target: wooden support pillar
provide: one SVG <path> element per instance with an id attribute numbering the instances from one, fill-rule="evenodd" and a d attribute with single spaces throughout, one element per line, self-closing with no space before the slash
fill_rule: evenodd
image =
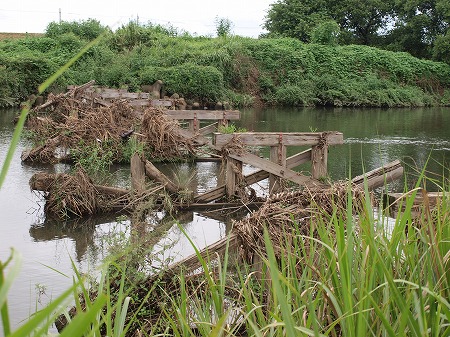
<path id="1" fill-rule="evenodd" d="M 312 177 L 315 179 L 325 178 L 328 175 L 327 170 L 328 147 L 326 144 L 317 145 L 312 147 L 311 160 L 311 165 L 312 165 L 311 169 Z"/>
<path id="2" fill-rule="evenodd" d="M 226 193 L 229 198 L 235 195 L 237 187 L 238 179 L 238 175 L 242 175 L 242 162 L 228 157 L 226 161 Z"/>
<path id="3" fill-rule="evenodd" d="M 276 146 L 271 146 L 270 151 L 270 161 L 275 163 L 284 167 L 286 167 L 286 148 L 287 147 L 282 144 L 282 139 L 280 139 L 280 143 Z M 278 177 L 272 174 L 269 174 L 269 194 L 275 193 L 279 191 L 281 187 L 281 178 Z"/>
<path id="4" fill-rule="evenodd" d="M 226 111 L 223 111 L 223 115 L 221 120 L 218 120 L 218 126 L 228 127 L 229 120 L 228 120 Z"/>
<path id="5" fill-rule="evenodd" d="M 189 120 L 189 130 L 194 133 L 197 133 L 199 131 L 200 127 L 200 121 L 197 117 L 197 113 L 195 111 L 194 114 L 194 118 L 191 120 Z"/>
<path id="6" fill-rule="evenodd" d="M 134 154 L 131 158 L 130 164 L 131 178 L 131 182 L 132 190 L 138 193 L 139 194 L 143 193 L 145 190 L 145 165 L 143 161 L 138 153 L 134 153 Z"/>

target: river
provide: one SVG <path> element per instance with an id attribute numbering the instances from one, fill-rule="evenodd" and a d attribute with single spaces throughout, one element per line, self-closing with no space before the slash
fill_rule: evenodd
<path id="1" fill-rule="evenodd" d="M 70 286 L 72 282 L 72 261 L 82 273 L 94 271 L 108 253 L 108 247 L 123 233 L 129 233 L 129 221 L 117 221 L 116 216 L 97 217 L 76 222 L 48 221 L 44 217 L 42 196 L 29 190 L 28 181 L 35 172 L 45 170 L 51 172 L 67 172 L 71 167 L 61 164 L 50 166 L 31 166 L 20 164 L 20 154 L 27 144 L 22 140 L 16 152 L 5 182 L 0 191 L 0 259 L 5 262 L 12 246 L 21 253 L 23 260 L 20 274 L 14 283 L 9 295 L 10 317 L 15 328 L 33 313 Z M 306 108 L 302 109 L 258 109 L 243 110 L 241 120 L 236 124 L 250 131 L 282 131 L 286 132 L 339 131 L 344 134 L 344 145 L 330 147 L 328 167 L 331 179 L 341 179 L 373 169 L 396 159 L 403 160 L 409 177 L 408 184 L 413 184 L 418 173 L 426 167 L 427 174 L 431 179 L 425 183 L 428 190 L 436 190 L 449 176 L 450 146 L 450 108 L 390 109 L 328 109 Z M 215 241 L 226 233 L 228 222 L 224 219 L 213 219 L 195 212 L 182 215 L 179 221 L 200 248 Z M 217 185 L 217 174 L 220 170 L 219 163 L 207 163 L 163 165 L 167 172 L 183 172 L 184 179 L 192 179 L 200 192 Z M 163 251 L 168 245 L 173 247 L 162 254 L 162 259 L 167 259 L 169 254 L 177 254 L 175 260 L 190 254 L 194 251 L 183 237 L 174 220 L 165 218 L 164 222 L 168 230 L 155 250 Z M 14 111 L 0 111 L 0 167 L 3 163 L 12 134 Z M 127 186 L 129 173 L 127 167 L 113 167 L 117 185 Z M 403 190 L 403 182 L 395 182 L 388 187 L 392 190 Z M 299 148 L 288 148 L 288 156 L 298 152 Z M 266 149 L 261 149 L 262 154 L 267 154 Z M 306 165 L 300 170 L 309 170 Z"/>

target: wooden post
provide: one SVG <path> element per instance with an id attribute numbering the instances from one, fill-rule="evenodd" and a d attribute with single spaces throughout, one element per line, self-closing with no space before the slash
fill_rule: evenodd
<path id="1" fill-rule="evenodd" d="M 189 120 L 189 130 L 194 133 L 197 133 L 199 131 L 200 127 L 199 125 L 200 123 L 199 118 L 198 120 L 197 115 L 195 111 L 194 114 L 194 118 L 191 120 Z"/>
<path id="2" fill-rule="evenodd" d="M 145 166 L 143 161 L 138 153 L 134 153 L 132 157 L 131 158 L 130 164 L 131 176 L 131 182 L 132 190 L 140 194 L 145 191 Z"/>
<path id="3" fill-rule="evenodd" d="M 327 177 L 327 167 L 328 147 L 325 143 L 320 145 L 312 146 L 311 161 L 311 166 L 312 164 L 311 171 L 313 179 L 318 179 Z"/>
<path id="4" fill-rule="evenodd" d="M 287 147 L 282 144 L 282 138 L 278 146 L 272 146 L 270 149 L 270 161 L 275 163 L 284 167 L 286 167 L 286 148 Z M 279 191 L 281 188 L 281 183 L 280 185 L 281 179 L 273 174 L 269 174 L 269 194 L 275 193 Z"/>
<path id="5" fill-rule="evenodd" d="M 237 187 L 238 179 L 237 175 L 242 173 L 242 162 L 239 161 L 228 157 L 226 161 L 226 193 L 229 198 L 235 195 Z"/>

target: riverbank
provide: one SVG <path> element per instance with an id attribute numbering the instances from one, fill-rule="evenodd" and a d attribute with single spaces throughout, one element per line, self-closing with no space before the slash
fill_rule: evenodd
<path id="1" fill-rule="evenodd" d="M 140 91 L 142 85 L 147 85 L 159 80 L 164 81 L 164 94 L 169 96 L 176 93 L 190 101 L 199 101 L 205 106 L 224 101 L 230 102 L 234 108 L 250 106 L 336 106 L 359 107 L 408 107 L 450 105 L 450 65 L 412 57 L 406 53 L 397 53 L 360 45 L 332 46 L 303 43 L 295 39 L 257 39 L 237 37 L 196 37 L 159 27 L 144 27 L 131 23 L 114 32 L 104 31 L 99 43 L 93 47 L 67 71 L 49 90 L 55 92 L 65 92 L 67 85 L 78 85 L 94 79 L 98 85 L 112 87 L 125 87 L 130 91 Z M 0 76 L 2 83 L 0 90 L 0 106 L 16 105 L 35 92 L 37 86 L 52 74 L 84 46 L 93 35 L 87 28 L 39 37 L 28 36 L 22 39 L 9 39 L 0 41 Z"/>

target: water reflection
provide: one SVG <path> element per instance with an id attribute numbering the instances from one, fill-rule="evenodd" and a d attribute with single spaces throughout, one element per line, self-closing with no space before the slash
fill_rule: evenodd
<path id="1" fill-rule="evenodd" d="M 84 259 L 88 249 L 95 250 L 95 239 L 96 229 L 98 225 L 116 222 L 117 215 L 111 214 L 102 214 L 102 215 L 66 220 L 47 218 L 41 223 L 31 225 L 29 233 L 34 242 L 50 241 L 68 238 L 75 243 L 76 260 L 80 263 Z"/>

